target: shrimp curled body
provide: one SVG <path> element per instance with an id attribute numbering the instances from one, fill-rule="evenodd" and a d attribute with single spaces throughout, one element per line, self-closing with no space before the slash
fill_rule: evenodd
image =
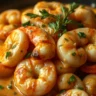
<path id="1" fill-rule="evenodd" d="M 74 11 L 76 12 L 72 13 L 70 17 L 73 19 L 75 19 L 75 20 L 80 22 L 86 27 L 92 28 L 96 28 L 96 20 L 94 12 L 90 9 L 92 8 L 86 7 L 82 8 L 82 6 L 80 6 Z"/>
<path id="2" fill-rule="evenodd" d="M 90 96 L 84 91 L 83 90 L 79 90 L 79 89 L 72 89 L 67 91 L 68 91 L 61 94 L 59 96 Z M 57 95 L 58 96 L 58 95 Z"/>
<path id="3" fill-rule="evenodd" d="M 96 62 L 96 39 L 95 41 L 96 35 L 96 31 L 95 29 L 85 28 L 78 28 L 80 29 L 76 29 L 68 32 L 62 35 L 59 39 L 57 45 L 57 52 L 60 59 L 64 62 L 68 63 L 69 66 L 75 67 L 79 67 L 85 63 L 88 57 L 88 60 L 92 62 Z"/>
<path id="4" fill-rule="evenodd" d="M 1 13 L 0 16 L 0 24 L 8 24 L 19 25 L 20 24 L 21 14 L 19 10 L 13 9 L 9 9 L 11 10 L 7 10 Z"/>
<path id="5" fill-rule="evenodd" d="M 27 59 L 21 62 L 17 67 L 14 74 L 14 79 L 15 85 L 19 90 L 19 91 L 25 95 L 30 96 L 40 96 L 44 95 L 50 91 L 53 87 L 56 81 L 56 72 L 54 64 L 50 61 L 43 62 L 43 61 L 37 59 L 31 58 L 29 59 Z"/>
<path id="6" fill-rule="evenodd" d="M 25 28 L 23 27 L 19 28 L 22 30 L 27 30 L 25 31 L 26 33 L 29 37 L 29 38 L 33 45 L 35 45 L 35 47 L 32 53 L 32 54 L 34 57 L 38 57 L 44 60 L 50 59 L 54 57 L 55 55 L 55 42 L 51 36 L 47 33 L 41 29 L 37 27 L 33 26 L 30 26 L 26 27 Z"/>
<path id="7" fill-rule="evenodd" d="M 68 90 L 73 88 L 76 89 L 80 88 L 84 89 L 84 87 L 83 83 L 80 79 L 80 78 L 75 75 L 71 73 L 67 73 L 60 75 L 58 79 L 58 86 L 59 90 Z M 73 82 L 70 82 L 70 78 L 72 78 L 73 76 L 74 80 Z"/>
<path id="8" fill-rule="evenodd" d="M 90 95 L 95 96 L 96 96 L 96 89 L 95 91 L 96 87 L 96 75 L 94 74 L 89 74 L 91 75 L 87 75 L 84 79 L 83 82 L 86 88 L 86 90 Z"/>
<path id="9" fill-rule="evenodd" d="M 61 8 L 61 6 L 64 4 L 57 2 L 45 2 L 43 1 L 38 3 L 34 6 L 33 13 L 40 15 L 41 15 L 40 12 L 41 10 L 45 10 L 49 12 L 47 13 L 54 14 L 54 15 L 61 14 L 62 13 Z"/>
<path id="10" fill-rule="evenodd" d="M 29 45 L 29 41 L 27 35 L 22 31 L 18 29 L 14 30 L 13 30 L 11 34 L 7 37 L 4 43 L 0 45 L 0 64 L 1 64 L 8 67 L 15 67 L 23 58 L 27 52 L 28 47 Z"/>

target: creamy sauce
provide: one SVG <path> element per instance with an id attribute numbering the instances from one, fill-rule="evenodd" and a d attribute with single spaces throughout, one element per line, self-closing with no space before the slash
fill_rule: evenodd
<path id="1" fill-rule="evenodd" d="M 6 78 L 0 78 L 0 96 L 24 96 L 22 94 L 18 92 L 14 85 L 13 76 L 12 77 Z"/>

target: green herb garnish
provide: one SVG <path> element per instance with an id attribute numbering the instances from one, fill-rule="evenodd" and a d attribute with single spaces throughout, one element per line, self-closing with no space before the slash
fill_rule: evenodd
<path id="1" fill-rule="evenodd" d="M 76 56 L 76 53 L 74 52 L 73 51 L 72 56 Z"/>
<path id="2" fill-rule="evenodd" d="M 77 87 L 79 88 L 77 89 L 84 90 L 84 88 L 82 87 Z"/>
<path id="3" fill-rule="evenodd" d="M 1 84 L 0 86 L 0 90 L 4 89 L 4 88 Z"/>
<path id="4" fill-rule="evenodd" d="M 6 52 L 6 57 L 5 55 L 6 59 L 11 56 L 11 52 Z"/>
<path id="5" fill-rule="evenodd" d="M 32 52 L 28 52 L 25 56 L 25 58 L 29 58 L 31 56 Z"/>
<path id="6" fill-rule="evenodd" d="M 86 34 L 83 32 L 79 32 L 78 35 L 80 38 L 86 38 Z"/>
<path id="7" fill-rule="evenodd" d="M 17 45 L 16 44 L 12 46 L 12 49 L 14 49 Z"/>
<path id="8" fill-rule="evenodd" d="M 12 86 L 13 82 L 11 81 L 9 85 L 7 87 L 8 89 L 12 89 Z"/>
<path id="9" fill-rule="evenodd" d="M 35 18 L 40 16 L 39 15 L 31 13 L 29 13 L 25 14 L 31 18 Z"/>
<path id="10" fill-rule="evenodd" d="M 55 21 L 53 22 L 51 22 L 48 24 L 50 28 L 52 28 L 54 31 L 54 33 L 60 31 L 59 36 L 59 37 L 66 32 L 67 32 L 67 25 L 71 23 L 74 23 L 73 20 L 70 20 L 69 17 L 70 14 L 75 11 L 75 10 L 79 5 L 77 3 L 73 2 L 74 3 L 70 4 L 70 8 L 69 9 L 64 7 L 65 6 L 61 6 L 61 8 L 62 14 L 56 15 L 51 14 L 46 11 L 47 10 L 42 10 L 40 11 L 41 15 L 39 15 L 31 13 L 29 13 L 25 14 L 31 18 L 41 17 L 39 18 L 44 19 L 48 17 L 51 17 L 55 19 Z"/>
<path id="11" fill-rule="evenodd" d="M 31 22 L 29 21 L 26 22 L 22 24 L 23 27 L 30 26 L 31 26 Z"/>
<path id="12" fill-rule="evenodd" d="M 85 8 L 85 5 L 80 6 L 83 8 Z"/>
<path id="13" fill-rule="evenodd" d="M 76 78 L 73 74 L 69 79 L 68 84 L 70 84 L 76 81 Z"/>
<path id="14" fill-rule="evenodd" d="M 64 40 L 69 41 L 67 38 L 64 38 Z"/>
<path id="15" fill-rule="evenodd" d="M 67 90 L 62 89 L 64 90 L 60 90 L 60 94 L 66 91 Z"/>

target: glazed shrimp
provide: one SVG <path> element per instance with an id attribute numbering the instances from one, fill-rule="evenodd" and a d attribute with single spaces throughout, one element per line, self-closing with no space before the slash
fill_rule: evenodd
<path id="1" fill-rule="evenodd" d="M 7 10 L 1 13 L 0 16 L 0 24 L 7 24 L 20 25 L 21 24 L 20 20 L 21 22 L 20 18 L 21 20 L 21 14 L 19 10 L 13 9 L 9 9 L 11 10 Z"/>
<path id="2" fill-rule="evenodd" d="M 86 91 L 91 95 L 89 96 L 93 95 L 91 96 L 96 96 L 96 74 L 91 74 L 87 75 L 84 79 L 83 82 L 86 88 Z"/>
<path id="3" fill-rule="evenodd" d="M 58 82 L 57 82 L 59 90 L 63 90 L 74 89 L 72 88 L 76 89 L 80 89 L 79 88 L 84 90 L 85 89 L 83 83 L 79 78 L 80 77 L 78 77 L 74 74 L 70 73 L 66 73 L 61 75 L 58 77 Z M 71 81 L 72 80 L 74 81 Z"/>
<path id="4" fill-rule="evenodd" d="M 55 15 L 60 14 L 62 13 L 61 8 L 62 5 L 63 7 L 63 4 L 59 2 L 48 2 L 43 1 L 39 2 L 34 6 L 33 13 L 40 15 L 41 15 L 40 12 L 42 10 L 46 10 L 48 13 L 53 14 Z"/>
<path id="5" fill-rule="evenodd" d="M 82 6 L 80 6 L 74 11 L 76 12 L 72 13 L 70 17 L 73 19 L 77 20 L 75 21 L 80 21 L 85 27 L 94 28 L 96 28 L 96 18 L 94 12 L 90 9 L 92 8 L 86 7 L 82 8 Z"/>
<path id="6" fill-rule="evenodd" d="M 69 64 L 65 64 L 65 63 L 61 61 L 56 59 L 55 61 L 54 59 L 54 63 L 56 67 L 57 73 L 57 74 L 61 75 L 59 74 L 70 73 L 71 71 L 71 73 L 75 72 L 76 68 L 75 68 L 68 66 L 67 65 Z"/>
<path id="7" fill-rule="evenodd" d="M 73 89 L 69 90 L 63 93 L 56 95 L 57 96 L 89 96 L 85 91 L 77 89 Z"/>
<path id="8" fill-rule="evenodd" d="M 16 69 L 14 75 L 14 82 L 16 87 L 19 91 L 25 95 L 30 96 L 40 96 L 44 95 L 50 91 L 53 87 L 55 85 L 56 79 L 56 70 L 54 64 L 50 61 L 46 61 L 44 62 L 40 60 L 32 58 L 24 60 L 16 67 Z"/>
<path id="9" fill-rule="evenodd" d="M 0 40 L 3 40 L 4 41 L 11 32 L 13 30 L 17 27 L 11 24 L 8 25 L 0 24 Z"/>
<path id="10" fill-rule="evenodd" d="M 27 22 L 31 20 L 31 18 L 25 14 L 29 13 L 33 13 L 33 9 L 31 8 L 27 9 L 25 9 L 21 14 L 21 22 L 22 24 Z"/>
<path id="11" fill-rule="evenodd" d="M 54 57 L 55 55 L 55 43 L 52 37 L 47 33 L 41 29 L 37 27 L 33 26 L 27 26 L 29 27 L 24 27 L 26 28 L 22 27 L 19 29 L 23 31 L 23 30 L 27 30 L 25 31 L 27 35 L 28 35 L 30 40 L 32 43 L 33 45 L 34 43 L 35 48 L 33 49 L 32 56 L 34 57 L 38 57 L 44 60 L 50 59 Z"/>
<path id="12" fill-rule="evenodd" d="M 14 30 L 13 30 L 11 34 L 7 37 L 4 43 L 0 45 L 0 64 L 1 64 L 8 67 L 13 67 L 17 65 L 23 58 L 27 52 L 27 51 L 29 44 L 29 40 L 26 34 L 22 31 L 18 29 Z"/>
<path id="13" fill-rule="evenodd" d="M 21 18 L 21 23 L 23 24 L 30 21 L 31 24 L 41 28 L 42 29 L 48 33 L 52 36 L 54 36 L 55 33 L 53 29 L 48 26 L 48 24 L 56 20 L 54 19 L 56 18 L 49 17 L 42 19 L 41 17 L 31 18 L 25 14 L 32 13 L 33 15 L 33 10 L 31 7 L 30 9 L 26 9 L 23 13 L 22 11 Z"/>
<path id="14" fill-rule="evenodd" d="M 78 28 L 80 29 L 76 29 L 68 32 L 62 35 L 59 39 L 57 45 L 57 52 L 59 57 L 62 61 L 66 63 L 70 66 L 74 67 L 78 67 L 84 64 L 85 64 L 85 63 L 87 59 L 92 62 L 96 62 L 96 43 L 95 45 L 96 39 L 95 41 L 96 35 L 96 31 L 95 29 L 85 28 Z M 81 47 L 79 48 L 76 47 Z"/>

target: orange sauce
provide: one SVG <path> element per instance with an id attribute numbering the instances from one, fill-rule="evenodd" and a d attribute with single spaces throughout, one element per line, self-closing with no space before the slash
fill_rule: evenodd
<path id="1" fill-rule="evenodd" d="M 0 78 L 0 96 L 25 96 L 23 95 L 15 88 L 14 83 L 13 76 L 6 78 Z M 2 74 L 3 74 L 3 73 L 2 72 Z"/>

